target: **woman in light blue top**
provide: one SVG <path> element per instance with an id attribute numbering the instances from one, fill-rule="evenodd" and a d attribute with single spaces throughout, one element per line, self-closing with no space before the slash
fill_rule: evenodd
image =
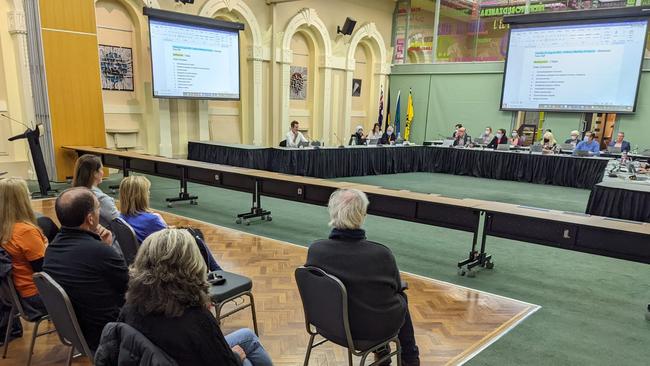
<path id="1" fill-rule="evenodd" d="M 89 154 L 85 154 L 78 158 L 75 164 L 72 185 L 74 187 L 85 187 L 91 189 L 100 202 L 100 224 L 105 227 L 108 228 L 113 220 L 119 216 L 119 212 L 113 199 L 98 188 L 104 176 L 103 166 L 100 157 Z"/>

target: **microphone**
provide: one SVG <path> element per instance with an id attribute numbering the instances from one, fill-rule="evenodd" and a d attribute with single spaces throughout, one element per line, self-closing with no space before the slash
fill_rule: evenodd
<path id="1" fill-rule="evenodd" d="M 0 116 L 4 117 L 11 121 L 15 122 L 25 127 L 30 130 L 33 129 L 31 128 L 22 122 L 19 121 L 8 116 L 3 113 L 0 113 Z"/>
<path id="2" fill-rule="evenodd" d="M 337 139 L 340 145 L 337 147 L 342 148 L 346 147 L 342 144 L 342 141 L 338 135 L 334 132 L 333 133 L 334 135 Z"/>
<path id="3" fill-rule="evenodd" d="M 5 172 L 0 172 L 0 176 L 2 176 L 8 173 L 9 172 L 3 171 Z"/>

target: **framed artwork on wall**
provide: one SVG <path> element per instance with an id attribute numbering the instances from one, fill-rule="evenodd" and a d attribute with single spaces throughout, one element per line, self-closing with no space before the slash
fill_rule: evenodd
<path id="1" fill-rule="evenodd" d="M 307 100 L 307 95 L 308 71 L 307 67 L 299 66 L 290 66 L 290 99 L 295 100 Z"/>
<path id="2" fill-rule="evenodd" d="M 352 96 L 355 97 L 360 97 L 361 95 L 362 80 L 360 79 L 353 79 L 352 82 Z"/>
<path id="3" fill-rule="evenodd" d="M 102 86 L 102 90 L 125 91 L 134 91 L 134 78 L 132 52 L 131 48 L 107 45 L 99 45 L 99 51 L 100 71 Z"/>

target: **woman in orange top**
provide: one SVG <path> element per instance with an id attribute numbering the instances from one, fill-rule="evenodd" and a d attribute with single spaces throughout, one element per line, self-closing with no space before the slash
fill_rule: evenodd
<path id="1" fill-rule="evenodd" d="M 32 278 L 33 273 L 42 271 L 43 260 L 46 248 L 47 240 L 37 225 L 35 215 L 31 207 L 28 187 L 24 180 L 18 178 L 0 179 L 0 244 L 12 258 L 13 281 L 25 307 L 26 315 L 33 316 L 47 313 Z"/>

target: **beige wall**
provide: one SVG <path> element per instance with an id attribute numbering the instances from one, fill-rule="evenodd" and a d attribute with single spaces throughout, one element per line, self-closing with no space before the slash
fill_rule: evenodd
<path id="1" fill-rule="evenodd" d="M 298 119 L 312 137 L 330 144 L 339 144 L 334 134 L 346 136 L 359 121 L 369 130 L 375 119 L 380 86 L 387 90 L 387 74 L 389 69 L 393 0 L 300 0 L 267 5 L 265 0 L 197 0 L 193 5 L 181 5 L 171 0 L 146 0 L 150 6 L 185 13 L 241 22 L 247 27 L 241 35 L 241 101 L 230 102 L 222 101 L 196 102 L 156 99 L 152 98 L 147 18 L 141 14 L 144 0 L 96 0 L 95 5 L 98 43 L 133 48 L 134 91 L 102 91 L 107 145 L 114 148 L 116 132 L 137 131 L 134 149 L 169 156 L 183 156 L 187 149 L 187 139 L 198 139 L 247 144 L 277 145 L 287 131 L 289 120 Z M 309 70 L 308 101 L 289 101 L 286 77 L 290 65 L 307 65 Z M 16 45 L 8 31 L 6 22 L 0 21 L 0 66 L 6 75 L 17 74 Z M 18 76 L 6 81 L 0 75 L 0 109 L 14 109 L 11 114 L 23 118 L 25 103 L 18 97 L 11 102 L 11 93 L 22 85 Z M 22 159 L 26 174 L 25 144 L 14 144 L 10 150 L 0 142 L 0 171 L 8 158 L 1 150 L 9 150 L 13 159 Z M 346 15 L 355 18 L 358 23 L 352 36 L 336 35 L 336 27 L 344 23 Z M 362 97 L 351 98 L 351 78 L 361 78 L 363 82 Z M 0 20 L 9 11 L 7 1 L 0 1 Z M 0 124 L 1 137 L 7 134 L 7 127 Z M 21 130 L 12 126 L 17 134 Z"/>

